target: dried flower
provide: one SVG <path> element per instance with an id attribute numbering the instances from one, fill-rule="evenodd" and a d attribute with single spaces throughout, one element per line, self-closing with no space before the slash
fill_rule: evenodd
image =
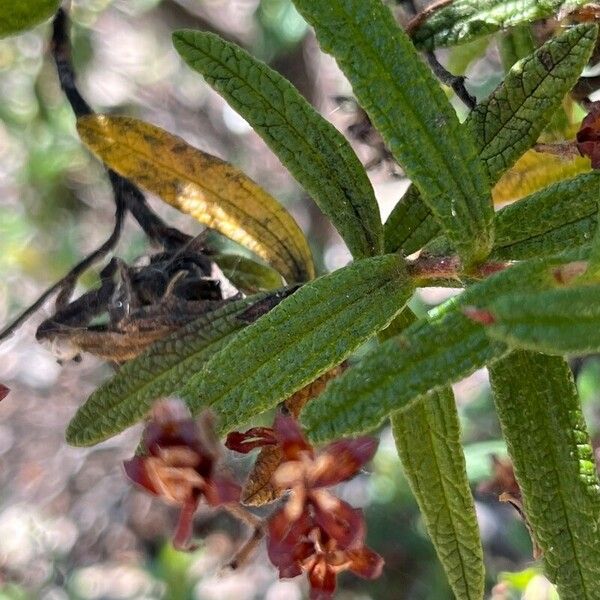
<path id="1" fill-rule="evenodd" d="M 273 428 L 255 428 L 243 433 L 236 432 L 229 435 L 226 444 L 231 449 L 246 453 L 257 447 L 277 445 L 284 459 L 272 476 L 274 487 L 292 491 L 284 506 L 270 517 L 267 528 L 267 545 L 269 557 L 283 578 L 294 577 L 306 571 L 310 583 L 312 600 L 324 600 L 331 598 L 335 589 L 337 572 L 349 570 L 362 577 L 371 579 L 379 576 L 383 566 L 383 558 L 365 546 L 365 524 L 362 511 L 341 500 L 324 488 L 335 485 L 352 477 L 373 457 L 377 444 L 375 439 L 366 437 L 350 440 L 341 440 L 328 445 L 318 455 L 304 436 L 296 421 L 290 417 L 278 415 Z"/>
<path id="2" fill-rule="evenodd" d="M 600 168 L 600 102 L 593 102 L 590 106 L 590 110 L 587 116 L 583 120 L 580 128 L 576 135 L 577 147 L 582 156 L 586 156 L 590 158 L 592 168 L 596 169 Z"/>
<path id="3" fill-rule="evenodd" d="M 374 579 L 380 576 L 384 562 L 382 557 L 364 545 L 365 526 L 362 512 L 356 509 L 358 536 L 351 547 L 343 547 L 320 526 L 309 512 L 305 511 L 298 519 L 290 523 L 284 508 L 274 514 L 269 520 L 267 546 L 269 558 L 278 569 L 280 578 L 288 578 L 307 573 L 311 589 L 310 600 L 326 600 L 332 597 L 335 590 L 337 573 L 348 570 L 365 579 Z"/>
<path id="4" fill-rule="evenodd" d="M 240 486 L 227 476 L 216 472 L 218 454 L 210 441 L 210 435 L 202 436 L 199 426 L 189 415 L 183 405 L 165 402 L 156 405 L 151 419 L 144 432 L 142 442 L 146 455 L 134 457 L 124 463 L 126 473 L 130 479 L 150 493 L 161 497 L 166 501 L 181 507 L 178 525 L 173 540 L 174 546 L 179 549 L 188 549 L 192 533 L 193 517 L 202 495 L 212 507 L 239 501 L 240 493 Z"/>

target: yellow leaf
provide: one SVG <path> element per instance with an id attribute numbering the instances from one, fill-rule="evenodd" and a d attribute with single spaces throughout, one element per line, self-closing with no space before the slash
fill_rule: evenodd
<path id="1" fill-rule="evenodd" d="M 589 158 L 577 157 L 566 159 L 551 154 L 537 152 L 533 150 L 529 150 L 520 158 L 510 170 L 505 173 L 492 190 L 492 196 L 495 204 L 504 204 L 515 201 L 535 192 L 555 182 L 572 177 L 578 174 L 591 170 Z"/>
<path id="2" fill-rule="evenodd" d="M 91 115 L 80 118 L 77 125 L 81 140 L 113 170 L 160 197 L 174 207 L 248 248 L 267 261 L 284 276 L 288 283 L 303 281 L 314 278 L 314 267 L 310 250 L 304 235 L 294 220 L 281 204 L 238 169 L 218 158 L 192 147 L 182 139 L 155 126 L 133 118 L 98 115 Z"/>

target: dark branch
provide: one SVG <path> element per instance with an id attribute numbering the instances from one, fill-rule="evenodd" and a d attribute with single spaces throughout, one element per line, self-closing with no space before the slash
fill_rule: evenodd
<path id="1" fill-rule="evenodd" d="M 434 73 L 442 83 L 451 87 L 464 104 L 472 111 L 476 105 L 476 99 L 465 89 L 465 78 L 461 76 L 456 76 L 449 72 L 445 68 L 438 60 L 433 51 L 424 53 L 428 62 Z"/>

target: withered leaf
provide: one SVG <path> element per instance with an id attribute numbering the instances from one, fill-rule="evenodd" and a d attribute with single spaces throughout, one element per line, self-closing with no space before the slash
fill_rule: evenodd
<path id="1" fill-rule="evenodd" d="M 92 115 L 78 119 L 78 131 L 85 144 L 112 169 L 149 191 L 154 193 L 173 206 L 233 240 L 245 246 L 270 263 L 284 276 L 288 283 L 305 281 L 314 277 L 314 266 L 306 238 L 292 217 L 279 202 L 238 169 L 218 158 L 188 145 L 184 140 L 150 124 L 132 118 Z"/>

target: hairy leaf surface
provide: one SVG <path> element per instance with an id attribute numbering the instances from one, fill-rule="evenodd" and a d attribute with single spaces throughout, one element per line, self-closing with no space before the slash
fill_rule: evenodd
<path id="1" fill-rule="evenodd" d="M 309 0 L 294 0 L 295 6 L 315 29 L 321 48 L 333 55 L 353 86 L 354 93 L 387 144 L 392 153 L 421 192 L 422 197 L 467 264 L 484 258 L 491 248 L 493 237 L 493 212 L 488 181 L 469 130 L 461 128 L 454 110 L 430 70 L 422 61 L 407 35 L 398 26 L 389 10 L 378 0 L 332 0 L 326 3 Z"/>
<path id="2" fill-rule="evenodd" d="M 531 56 L 516 64 L 490 97 L 478 105 L 462 127 L 469 128 L 473 133 L 477 149 L 484 162 L 491 184 L 495 184 L 505 170 L 511 167 L 536 140 L 559 108 L 564 97 L 574 84 L 588 60 L 595 42 L 597 28 L 593 25 L 580 25 L 569 30 L 548 41 Z M 438 233 L 439 229 L 417 190 L 411 187 L 389 216 L 384 227 L 386 252 L 400 251 L 410 255 L 423 246 Z"/>
<path id="3" fill-rule="evenodd" d="M 563 359 L 524 351 L 516 351 L 494 364 L 489 372 L 496 405 L 503 432 L 523 496 L 524 509 L 538 543 L 544 554 L 544 561 L 549 578 L 556 584 L 561 600 L 598 600 L 600 596 L 600 536 L 598 531 L 600 515 L 600 496 L 593 451 L 574 382 L 569 368 Z"/>
<path id="4" fill-rule="evenodd" d="M 235 45 L 225 41 L 211 33 L 184 30 L 173 33 L 173 44 L 188 65 L 204 76 L 207 82 L 225 98 L 230 105 L 246 119 L 330 219 L 348 246 L 355 259 L 381 254 L 383 245 L 382 225 L 378 207 L 371 184 L 360 162 L 345 138 L 310 105 L 285 78 Z"/>
<path id="5" fill-rule="evenodd" d="M 460 440 L 460 427 L 452 388 L 443 388 L 438 392 L 432 392 L 425 398 L 418 400 L 403 410 L 392 414 L 391 420 L 396 446 L 408 480 L 419 506 L 429 534 L 457 599 L 480 600 L 484 593 L 484 577 L 483 554 L 474 504 L 466 472 L 465 461 Z"/>
<path id="6" fill-rule="evenodd" d="M 58 9 L 61 3 L 60 0 L 0 0 L 0 38 L 20 33 L 32 28 L 51 17 Z"/>
<path id="7" fill-rule="evenodd" d="M 534 350 L 548 354 L 582 354 L 600 351 L 600 285 L 588 285 L 538 292 L 523 292 L 500 297 L 484 308 L 490 312 L 493 322 L 488 328 L 488 333 L 495 338 L 501 339 L 512 346 Z"/>
<path id="8" fill-rule="evenodd" d="M 267 315 L 241 333 L 221 352 L 212 359 L 201 374 L 191 380 L 182 392 L 194 412 L 210 405 L 219 417 L 222 431 L 229 431 L 255 415 L 272 407 L 341 362 L 370 337 L 389 323 L 396 313 L 402 309 L 412 292 L 403 259 L 395 254 L 363 260 L 306 284 Z"/>
<path id="9" fill-rule="evenodd" d="M 497 258 L 519 260 L 537 256 L 547 256 L 590 243 L 593 237 L 597 219 L 597 201 L 600 190 L 600 172 L 590 172 L 551 185 L 499 211 L 496 216 L 496 242 L 492 255 Z"/>
<path id="10" fill-rule="evenodd" d="M 391 425 L 398 452 L 405 474 L 417 501 L 430 537 L 456 597 L 468 600 L 480 600 L 484 592 L 484 577 L 483 554 L 474 504 L 467 476 L 464 456 L 460 442 L 460 429 L 457 411 L 452 390 L 448 387 L 431 393 L 428 398 L 420 398 L 406 408 L 391 415 Z M 396 335 L 417 319 L 407 306 L 380 335 L 383 340 Z"/>
<path id="11" fill-rule="evenodd" d="M 390 412 L 401 409 L 414 399 L 428 392 L 457 381 L 503 355 L 508 349 L 505 343 L 491 339 L 482 325 L 467 317 L 463 312 L 466 306 L 483 304 L 502 294 L 507 294 L 526 286 L 531 290 L 552 288 L 557 285 L 555 268 L 588 255 L 584 250 L 560 257 L 530 261 L 516 265 L 497 274 L 466 290 L 462 295 L 452 299 L 430 313 L 429 317 L 408 328 L 406 332 L 387 341 L 364 358 L 359 364 L 331 383 L 318 400 L 307 407 L 301 418 L 313 441 L 324 441 L 371 430 L 379 425 Z"/>
<path id="12" fill-rule="evenodd" d="M 152 406 L 153 401 L 172 393 L 188 379 L 201 370 L 208 359 L 219 350 L 239 331 L 247 325 L 248 321 L 241 318 L 253 305 L 264 311 L 271 306 L 262 304 L 267 298 L 276 302 L 284 295 L 262 294 L 231 303 L 199 318 L 173 334 L 155 343 L 137 358 L 123 365 L 114 377 L 95 391 L 78 411 L 68 427 L 67 440 L 70 444 L 80 446 L 92 445 L 119 433 L 142 418 Z"/>
<path id="13" fill-rule="evenodd" d="M 82 139 L 91 150 L 113 170 L 159 196 L 173 206 L 248 248 L 269 262 L 290 282 L 303 281 L 315 277 L 312 257 L 305 237 L 294 220 L 281 204 L 238 169 L 220 159 L 188 145 L 184 140 L 150 124 L 128 117 L 113 117 L 102 115 L 91 115 L 78 119 L 78 130 Z"/>
<path id="14" fill-rule="evenodd" d="M 547 18 L 553 16 L 566 6 L 573 8 L 586 4 L 587 0 L 520 0 L 507 2 L 506 0 L 454 0 L 446 6 L 432 12 L 430 16 L 412 30 L 413 41 L 418 47 L 430 50 L 437 47 L 450 46 L 467 42 L 475 38 L 524 23 Z"/>

